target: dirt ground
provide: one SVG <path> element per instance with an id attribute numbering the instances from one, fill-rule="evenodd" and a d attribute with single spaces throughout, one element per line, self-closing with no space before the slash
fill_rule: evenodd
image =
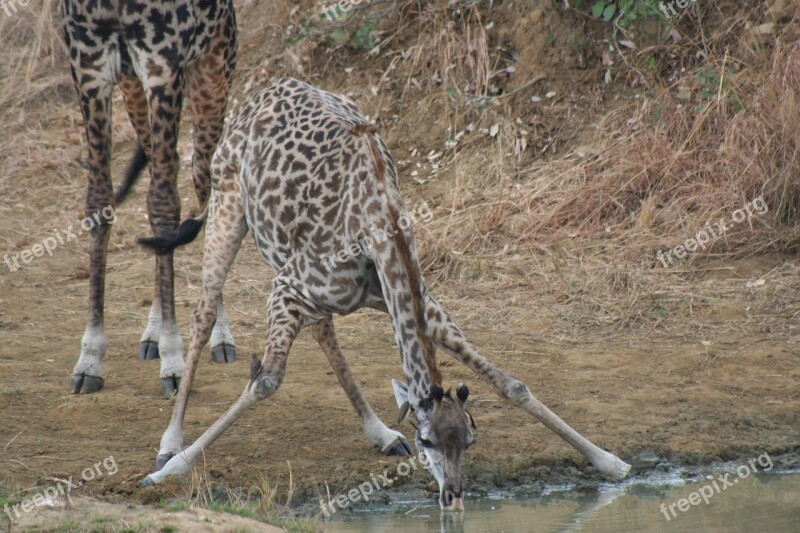
<path id="1" fill-rule="evenodd" d="M 34 511 L 23 514 L 15 525 L 19 530 L 30 531 L 40 531 L 52 527 L 52 524 L 64 524 L 64 529 L 71 531 L 111 531 L 115 530 L 136 531 L 189 531 L 206 533 L 224 531 L 262 531 L 268 533 L 284 532 L 283 528 L 268 525 L 263 522 L 232 514 L 205 509 L 168 510 L 164 509 L 154 509 L 150 506 L 136 505 L 117 505 L 84 497 L 74 497 L 65 505 L 42 506 Z"/>
<path id="2" fill-rule="evenodd" d="M 428 272 L 432 291 L 486 356 L 520 376 L 538 398 L 590 440 L 630 462 L 653 460 L 692 464 L 798 450 L 800 440 L 800 262 L 796 256 L 768 255 L 733 261 L 719 259 L 687 272 L 651 272 L 642 290 L 628 291 L 625 270 L 602 256 L 603 239 L 581 241 L 585 254 L 543 253 L 532 271 L 528 260 L 476 258 L 477 271 L 463 269 L 457 277 Z M 343 491 L 398 462 L 371 450 L 352 410 L 319 348 L 306 331 L 293 346 L 283 386 L 274 396 L 246 414 L 209 449 L 196 477 L 142 490 L 135 484 L 153 468 L 160 437 L 168 422 L 173 402 L 161 396 L 157 362 L 142 362 L 135 357 L 152 295 L 153 262 L 134 242 L 147 233 L 144 181 L 118 210 L 111 241 L 107 274 L 105 390 L 84 397 L 67 391 L 86 319 L 88 238 L 84 235 L 12 272 L 0 264 L 0 481 L 27 493 L 78 473 L 110 455 L 116 459 L 119 472 L 87 483 L 76 492 L 117 501 L 153 503 L 189 496 L 200 482 L 244 491 L 267 484 L 277 490 L 277 500 L 306 501 L 316 495 Z M 82 214 L 85 172 L 81 167 L 80 119 L 65 68 L 48 101 L 24 108 L 0 137 L 7 150 L 33 151 L 35 155 L 7 167 L 0 181 L 0 249 L 14 254 L 75 223 Z M 482 381 L 441 355 L 446 384 L 468 383 L 478 444 L 466 454 L 465 485 L 473 491 L 540 480 L 593 478 L 592 470 L 575 451 L 527 415 L 500 401 Z M 399 160 L 414 146 L 423 154 L 440 146 L 446 121 L 429 130 L 426 125 L 441 109 L 419 114 L 408 100 L 389 102 L 398 91 L 387 86 L 383 104 L 365 88 L 381 76 L 364 54 L 355 57 L 361 67 L 351 77 L 318 50 L 296 64 L 277 51 L 284 25 L 293 15 L 291 4 L 280 2 L 271 23 L 264 23 L 265 5 L 249 3 L 250 16 L 240 16 L 242 40 L 238 90 L 255 76 L 303 75 L 327 88 L 354 92 L 355 101 L 380 114 L 381 105 L 408 117 L 385 127 L 385 138 Z M 211 363 L 207 351 L 198 370 L 186 420 L 186 441 L 191 442 L 238 397 L 247 379 L 251 355 L 263 355 L 266 298 L 272 273 L 247 239 L 226 285 L 225 296 L 237 345 L 238 361 L 224 366 Z M 397 414 L 389 379 L 403 379 L 388 319 L 372 311 L 336 318 L 340 343 L 377 414 L 392 426 Z M 527 73 L 544 72 L 550 79 L 547 89 L 569 92 L 569 86 L 588 88 L 576 109 L 567 104 L 542 117 L 537 139 L 560 137 L 554 158 L 580 142 L 580 131 L 632 94 L 628 85 L 601 89 L 597 71 L 558 68 L 566 59 L 532 51 Z M 176 254 L 176 293 L 179 323 L 187 347 L 188 319 L 199 293 L 201 245 L 198 241 Z M 402 185 L 409 202 L 428 201 L 436 207 L 458 178 L 453 168 L 422 184 L 412 179 L 413 165 L 400 164 Z M 131 153 L 133 134 L 116 100 L 114 175 L 119 177 Z M 556 15 L 540 14 L 501 29 L 505 40 L 523 42 Z M 181 193 L 186 214 L 196 203 L 189 185 L 190 127 L 183 127 Z M 477 144 L 474 150 L 491 159 L 492 148 Z M 499 23 L 514 19 L 513 12 L 497 17 Z M 542 157 L 530 155 L 527 164 L 536 165 Z M 609 290 L 619 301 L 607 303 Z"/>

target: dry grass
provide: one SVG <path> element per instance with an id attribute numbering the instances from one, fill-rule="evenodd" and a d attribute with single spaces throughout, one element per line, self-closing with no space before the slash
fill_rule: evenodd
<path id="1" fill-rule="evenodd" d="M 0 79 L 5 81 L 0 85 L 0 112 L 5 124 L 7 117 L 32 103 L 48 99 L 56 91 L 73 88 L 71 80 L 65 77 L 66 51 L 59 25 L 60 15 L 59 10 L 60 2 L 53 0 L 31 0 L 26 7 L 17 6 L 17 13 L 10 16 L 0 13 L 0 73 Z"/>
<path id="2" fill-rule="evenodd" d="M 0 10 L 0 121 L 3 125 L 0 140 L 5 148 L 0 156 L 0 193 L 5 197 L 0 211 L 25 220 L 10 229 L 7 250 L 18 248 L 30 233 L 27 220 L 41 215 L 58 220 L 64 220 L 65 205 L 39 206 L 33 205 L 36 192 L 48 187 L 51 194 L 62 194 L 70 182 L 82 178 L 80 162 L 80 112 L 74 101 L 74 89 L 67 65 L 66 50 L 60 30 L 60 2 L 56 0 L 31 0 L 26 7 L 16 4 L 17 12 L 9 17 Z"/>
<path id="3" fill-rule="evenodd" d="M 237 515 L 282 526 L 287 530 L 300 532 L 320 530 L 320 524 L 312 519 L 298 519 L 291 508 L 294 490 L 291 465 L 288 465 L 288 485 L 284 494 L 280 482 L 272 483 L 264 474 L 260 474 L 258 483 L 246 488 L 233 489 L 226 483 L 221 486 L 217 483 L 210 482 L 208 473 L 204 464 L 202 473 L 197 467 L 193 469 L 186 493 L 172 508 L 178 509 L 185 507 L 204 508 Z"/>
<path id="4" fill-rule="evenodd" d="M 425 87 L 430 93 L 441 89 L 452 98 L 457 96 L 459 100 L 475 96 L 487 96 L 494 66 L 489 50 L 489 46 L 480 11 L 473 5 L 460 10 L 457 17 L 453 17 L 450 5 L 441 2 L 423 3 L 418 13 L 412 10 L 421 4 L 409 4 L 408 14 L 414 18 L 413 31 L 417 36 L 416 43 L 403 53 L 409 60 L 403 96 L 410 87 Z"/>
<path id="5" fill-rule="evenodd" d="M 707 322 L 721 307 L 745 311 L 754 328 L 762 320 L 775 321 L 771 327 L 789 331 L 797 317 L 798 270 L 794 261 L 781 264 L 782 254 L 797 254 L 800 242 L 800 41 L 785 43 L 778 40 L 750 62 L 728 56 L 712 59 L 654 90 L 650 95 L 614 109 L 598 121 L 583 143 L 561 156 L 526 164 L 513 157 L 515 137 L 507 106 L 493 115 L 502 125 L 491 146 L 471 147 L 453 158 L 452 180 L 445 191 L 434 222 L 422 230 L 421 248 L 425 269 L 434 280 L 469 280 L 493 295 L 502 290 L 535 293 L 537 301 L 558 302 L 547 310 L 564 317 L 564 322 L 544 336 L 579 338 L 586 328 L 658 328 L 671 323 L 676 334 L 694 336 L 693 323 Z M 769 209 L 730 228 L 707 247 L 664 269 L 656 255 L 681 244 L 722 217 L 729 223 L 736 211 L 761 196 Z M 767 289 L 760 292 L 746 284 L 748 280 L 766 284 Z"/>
<path id="6" fill-rule="evenodd" d="M 420 199 L 437 206 L 435 221 L 418 231 L 424 267 L 431 279 L 465 279 L 487 283 L 487 291 L 498 283 L 560 298 L 567 316 L 578 298 L 592 311 L 575 318 L 575 323 L 657 324 L 664 304 L 674 313 L 694 305 L 681 296 L 703 271 L 732 268 L 733 259 L 777 252 L 797 252 L 800 236 L 797 213 L 800 208 L 800 47 L 797 40 L 753 43 L 732 35 L 746 25 L 747 14 L 739 12 L 712 37 L 703 33 L 697 48 L 708 56 L 701 68 L 687 63 L 687 71 L 662 82 L 648 96 L 616 108 L 580 134 L 581 143 L 560 154 L 520 158 L 515 156 L 523 126 L 513 120 L 525 94 L 496 100 L 479 111 L 474 103 L 489 101 L 500 65 L 496 44 L 486 35 L 482 8 L 475 4 L 456 11 L 444 1 L 424 3 L 405 1 L 390 3 L 375 2 L 352 20 L 375 11 L 385 14 L 377 54 L 364 53 L 364 77 L 381 89 L 376 108 L 388 115 L 394 102 L 416 102 L 435 126 L 416 132 L 422 140 L 439 142 L 472 120 L 478 129 L 442 158 L 443 192 Z M 8 127 L 5 136 L 18 150 L 6 153 L 0 187 L 18 207 L 36 203 L 30 188 L 10 187 L 15 182 L 34 184 L 55 172 L 66 181 L 80 179 L 80 121 L 58 26 L 57 1 L 32 0 L 17 16 L 0 18 L 0 115 Z M 248 20 L 241 19 L 243 41 L 238 86 L 254 87 L 277 75 L 319 71 L 338 83 L 330 66 L 336 50 L 320 44 L 321 34 L 310 32 L 305 40 L 281 26 L 288 45 L 281 54 L 263 59 L 254 50 L 262 48 L 264 23 L 250 23 L 250 19 L 275 15 L 274 8 L 248 3 Z M 672 270 L 661 269 L 655 253 L 682 243 L 710 222 L 730 214 L 762 194 L 770 211 L 735 227 L 705 250 L 691 255 Z M 315 8 L 305 1 L 300 11 L 288 3 L 279 5 L 280 20 L 295 20 Z M 123 112 L 115 122 L 115 142 L 131 134 Z M 479 130 L 499 123 L 499 133 L 491 139 Z M 789 269 L 773 272 L 773 278 L 789 279 L 795 272 Z M 20 215 L 33 218 L 39 207 L 34 205 Z M 734 52 L 714 54 L 730 41 Z M 546 137 L 554 126 L 541 122 Z M 677 272 L 666 284 L 661 277 Z"/>
<path id="7" fill-rule="evenodd" d="M 777 43 L 765 68 L 748 69 L 720 78 L 715 94 L 699 104 L 676 105 L 666 88 L 652 98 L 618 108 L 598 123 L 591 141 L 560 158 L 522 168 L 515 168 L 510 137 L 498 136 L 495 154 L 474 153 L 465 157 L 455 172 L 457 181 L 443 203 L 452 207 L 446 222 L 440 223 L 439 245 L 446 240 L 447 249 L 480 254 L 514 245 L 533 248 L 558 244 L 569 248 L 569 242 L 585 238 L 600 239 L 608 259 L 623 260 L 651 267 L 656 265 L 655 251 L 676 246 L 719 217 L 729 220 L 733 212 L 762 195 L 770 210 L 730 229 L 706 250 L 693 255 L 688 265 L 710 256 L 733 258 L 778 251 L 795 252 L 800 244 L 800 106 L 800 44 L 784 45 Z M 725 63 L 710 63 L 705 72 L 723 71 Z M 694 87 L 694 94 L 706 88 Z"/>

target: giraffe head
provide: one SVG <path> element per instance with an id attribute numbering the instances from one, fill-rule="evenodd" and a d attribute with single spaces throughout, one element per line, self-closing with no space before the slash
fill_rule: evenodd
<path id="1" fill-rule="evenodd" d="M 463 510 L 463 493 L 461 473 L 461 462 L 463 454 L 475 441 L 472 430 L 476 426 L 471 416 L 465 409 L 465 404 L 469 394 L 467 386 L 460 384 L 456 389 L 456 398 L 452 397 L 450 390 L 446 392 L 439 386 L 432 385 L 430 395 L 416 403 L 409 397 L 408 386 L 393 379 L 392 383 L 396 400 L 400 409 L 400 422 L 411 411 L 419 423 L 415 428 L 415 442 L 417 449 L 427 468 L 433 475 L 439 486 L 439 503 L 442 510 Z"/>

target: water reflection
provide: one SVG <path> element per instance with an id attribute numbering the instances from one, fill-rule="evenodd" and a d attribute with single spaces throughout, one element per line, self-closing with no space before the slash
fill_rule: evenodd
<path id="1" fill-rule="evenodd" d="M 701 503 L 667 520 L 660 510 L 661 503 L 669 504 L 686 497 L 708 481 L 701 481 L 680 486 L 639 484 L 611 487 L 589 495 L 574 496 L 555 493 L 528 499 L 486 499 L 465 501 L 467 509 L 464 513 L 442 513 L 434 502 L 412 503 L 380 510 L 355 511 L 326 525 L 326 531 L 343 533 L 422 532 L 459 533 L 487 532 L 564 533 L 612 533 L 639 532 L 668 533 L 711 532 L 740 533 L 800 532 L 800 474 L 770 474 L 750 477 L 712 498 L 708 504 Z"/>

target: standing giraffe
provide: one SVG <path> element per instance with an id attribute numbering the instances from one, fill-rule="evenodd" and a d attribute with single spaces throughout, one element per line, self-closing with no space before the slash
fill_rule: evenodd
<path id="1" fill-rule="evenodd" d="M 275 393 L 282 382 L 290 347 L 303 326 L 310 326 L 359 416 L 370 441 L 385 452 L 408 453 L 403 437 L 378 420 L 361 392 L 337 344 L 331 314 L 347 314 L 365 306 L 389 313 L 407 383 L 392 382 L 402 419 L 410 411 L 418 421 L 414 441 L 440 486 L 439 503 L 443 509 L 463 509 L 460 465 L 464 451 L 475 441 L 463 408 L 470 392 L 463 384 L 456 389 L 456 399 L 442 390 L 442 378 L 435 360 L 434 343 L 470 368 L 502 397 L 524 409 L 572 445 L 608 477 L 623 478 L 630 466 L 584 438 L 538 401 L 521 381 L 480 354 L 427 289 L 420 272 L 407 212 L 399 190 L 395 165 L 385 144 L 352 101 L 286 77 L 249 98 L 232 119 L 212 163 L 212 196 L 207 213 L 201 297 L 193 314 L 186 373 L 179 390 L 171 421 L 162 437 L 156 471 L 142 480 L 143 486 L 160 482 L 168 475 L 185 475 L 204 450 L 248 408 Z M 209 336 L 226 277 L 248 228 L 262 257 L 276 270 L 267 311 L 267 345 L 263 359 L 253 359 L 248 385 L 233 406 L 183 452 L 183 420 L 197 359 Z M 173 249 L 178 243 L 165 240 L 150 244 L 162 252 Z M 336 263 L 327 259 L 336 253 Z"/>
<path id="2" fill-rule="evenodd" d="M 91 214 L 122 201 L 140 170 L 150 161 L 151 177 L 147 201 L 149 221 L 156 239 L 173 236 L 180 217 L 180 202 L 177 192 L 178 157 L 177 142 L 184 90 L 194 119 L 193 183 L 201 209 L 206 206 L 210 190 L 210 162 L 222 132 L 226 103 L 236 62 L 236 23 L 232 0 L 164 0 L 141 2 L 133 0 L 62 0 L 63 32 L 69 52 L 72 76 L 78 94 L 88 142 L 89 168 L 86 213 Z M 141 339 L 139 357 L 145 360 L 161 358 L 160 383 L 165 394 L 175 393 L 184 369 L 182 341 L 175 322 L 173 257 L 170 253 L 156 257 L 155 292 L 146 328 Z M 91 230 L 90 273 L 90 311 L 78 361 L 74 369 L 70 389 L 72 393 L 91 393 L 104 388 L 102 362 L 105 354 L 104 311 L 105 268 L 110 228 L 106 219 Z M 115 84 L 120 87 L 128 113 L 138 136 L 137 151 L 122 187 L 113 195 L 110 171 L 112 124 L 112 94 Z M 218 320 L 212 336 L 212 357 L 219 362 L 231 362 L 236 355 L 223 304 L 219 299 Z"/>

